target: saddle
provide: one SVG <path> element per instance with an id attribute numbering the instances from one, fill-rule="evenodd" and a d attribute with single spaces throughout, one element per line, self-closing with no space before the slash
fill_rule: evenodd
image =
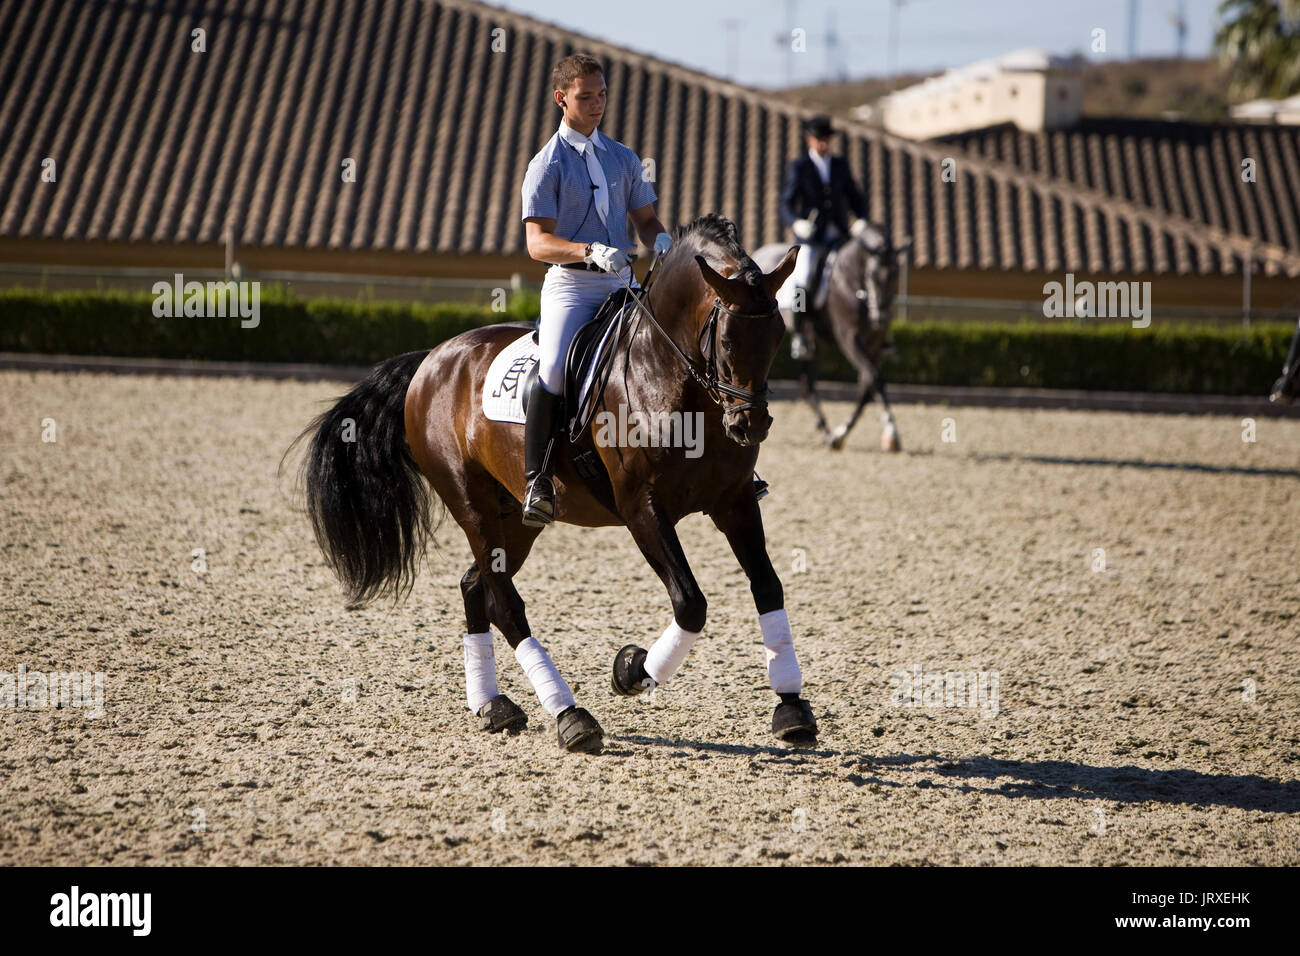
<path id="1" fill-rule="evenodd" d="M 614 353 L 614 349 L 636 308 L 625 290 L 616 290 L 607 297 L 590 321 L 580 327 L 571 340 L 566 356 L 563 398 L 569 442 L 573 442 L 586 427 L 604 390 Z M 535 364 L 524 377 L 521 401 L 526 413 L 532 389 L 537 386 L 539 366 Z M 526 326 L 533 328 L 532 342 L 538 344 L 538 334 L 535 326 Z M 634 288 L 637 298 L 641 298 L 645 290 Z"/>
<path id="2" fill-rule="evenodd" d="M 587 429 L 607 383 L 617 345 L 634 317 L 637 306 L 625 290 L 615 290 L 607 298 L 590 321 L 580 327 L 571 340 L 566 356 L 561 418 L 564 442 L 568 446 L 570 459 L 579 475 L 597 498 L 613 513 L 617 513 L 609 478 Z M 539 365 L 534 362 L 521 383 L 521 400 L 526 415 L 533 389 L 539 387 Z M 633 291 L 638 299 L 644 295 L 644 290 L 636 286 Z M 538 343 L 538 334 L 534 327 L 532 341 Z"/>

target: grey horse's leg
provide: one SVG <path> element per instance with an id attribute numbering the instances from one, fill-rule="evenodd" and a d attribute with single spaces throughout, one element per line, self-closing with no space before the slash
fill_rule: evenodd
<path id="1" fill-rule="evenodd" d="M 879 380 L 879 371 L 871 361 L 856 334 L 840 343 L 845 355 L 858 371 L 859 394 L 849 418 L 838 428 L 827 437 L 828 446 L 834 450 L 841 450 L 849 433 L 856 424 L 866 403 L 876 391 Z"/>
<path id="2" fill-rule="evenodd" d="M 882 427 L 881 442 L 882 451 L 901 452 L 901 444 L 896 423 L 886 393 L 886 385 L 883 379 L 878 380 L 875 392 L 877 400 L 881 408 L 881 423 Z"/>

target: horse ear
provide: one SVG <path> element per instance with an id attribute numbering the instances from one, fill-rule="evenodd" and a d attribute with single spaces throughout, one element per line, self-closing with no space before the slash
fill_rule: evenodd
<path id="1" fill-rule="evenodd" d="M 793 245 L 774 270 L 763 277 L 762 283 L 769 296 L 775 296 L 776 292 L 783 286 L 793 271 L 799 251 L 799 245 Z"/>
<path id="2" fill-rule="evenodd" d="M 732 280 L 721 275 L 710 266 L 703 256 L 696 254 L 695 259 L 707 284 L 712 287 L 719 297 L 726 299 L 728 294 L 728 287 Z"/>

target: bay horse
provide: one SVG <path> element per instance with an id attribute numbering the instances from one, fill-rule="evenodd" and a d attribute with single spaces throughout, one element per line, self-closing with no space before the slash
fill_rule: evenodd
<path id="1" fill-rule="evenodd" d="M 847 437 L 860 416 L 866 403 L 874 396 L 879 405 L 882 427 L 881 446 L 884 451 L 901 451 L 901 442 L 880 369 L 884 357 L 893 300 L 896 294 L 900 258 L 911 246 L 910 238 L 893 248 L 883 227 L 871 223 L 861 233 L 840 245 L 831 269 L 827 301 L 822 309 L 809 301 L 799 319 L 810 348 L 800 364 L 800 381 L 803 394 L 815 413 L 817 429 L 830 449 L 841 450 Z M 816 346 L 819 339 L 835 343 L 857 371 L 858 396 L 849 418 L 834 431 L 829 430 L 816 390 Z M 754 260 L 764 269 L 780 259 L 784 246 L 770 243 L 754 252 Z"/>
<path id="2" fill-rule="evenodd" d="M 803 689 L 779 578 L 769 557 L 753 479 L 759 448 L 770 430 L 766 379 L 785 330 L 773 295 L 793 270 L 797 248 L 790 248 L 773 271 L 766 274 L 745 254 L 732 221 L 710 214 L 679 228 L 615 353 L 600 407 L 661 415 L 695 415 L 702 428 L 693 457 L 674 445 L 593 440 L 613 494 L 603 503 L 578 473 L 566 441 L 555 466 L 557 520 L 584 527 L 625 526 L 668 591 L 674 620 L 648 651 L 630 643 L 616 653 L 611 682 L 614 692 L 629 697 L 668 682 L 705 626 L 707 603 L 683 552 L 674 526 L 689 513 L 705 512 L 727 539 L 750 582 L 764 642 L 770 684 L 778 696 L 771 729 L 782 742 L 798 747 L 816 743 L 817 726 Z M 513 579 L 543 529 L 521 523 L 524 476 L 523 425 L 488 420 L 481 406 L 485 375 L 496 354 L 527 332 L 497 324 L 462 333 L 429 350 L 386 359 L 301 434 L 312 438 L 301 467 L 307 510 L 321 550 L 353 604 L 408 594 L 433 527 L 431 512 L 439 501 L 461 527 L 475 559 L 460 581 L 466 618 L 467 703 L 488 731 L 518 731 L 527 721 L 522 709 L 497 691 L 490 624 L 503 634 L 556 727 L 558 742 L 564 751 L 599 753 L 604 732 L 591 714 L 580 706 L 533 632 Z"/>

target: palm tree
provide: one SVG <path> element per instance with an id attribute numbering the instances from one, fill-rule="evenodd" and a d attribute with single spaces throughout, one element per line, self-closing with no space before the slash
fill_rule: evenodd
<path id="1" fill-rule="evenodd" d="M 1223 0 L 1218 9 L 1222 24 L 1215 35 L 1215 44 L 1221 64 L 1230 73 L 1232 94 L 1245 98 L 1265 97 L 1282 99 L 1300 92 L 1300 0 Z"/>

